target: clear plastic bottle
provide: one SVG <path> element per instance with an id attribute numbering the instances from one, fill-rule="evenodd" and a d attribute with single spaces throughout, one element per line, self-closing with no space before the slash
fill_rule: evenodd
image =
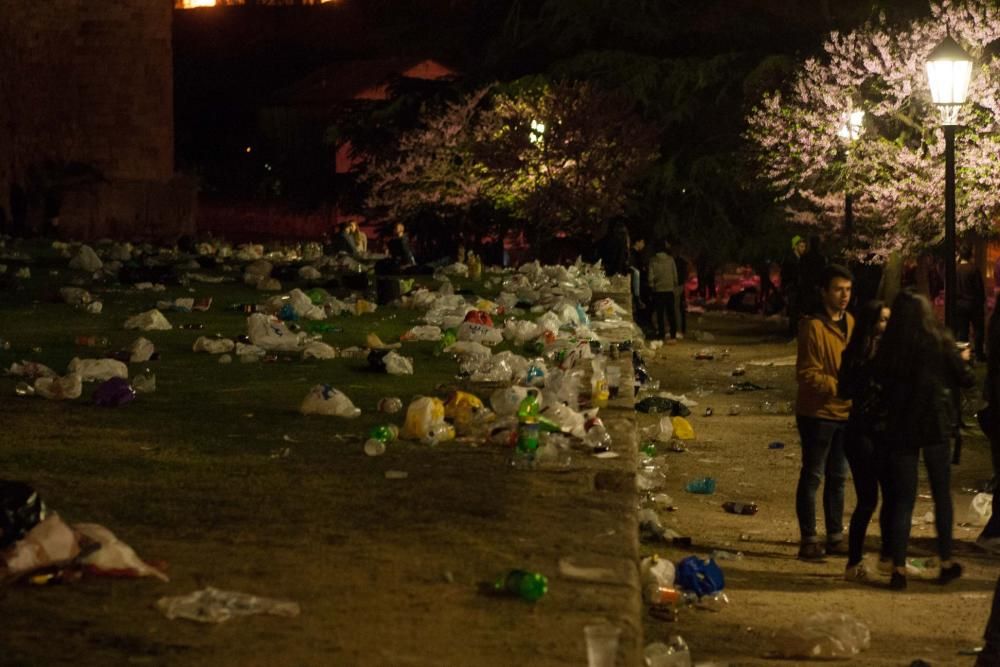
<path id="1" fill-rule="evenodd" d="M 147 368 L 143 370 L 143 372 L 132 378 L 132 388 L 138 393 L 152 393 L 156 391 L 156 376 L 151 369 Z"/>
<path id="2" fill-rule="evenodd" d="M 585 434 L 583 441 L 596 452 L 601 452 L 610 450 L 612 443 L 611 437 L 603 423 L 598 416 L 585 421 Z"/>

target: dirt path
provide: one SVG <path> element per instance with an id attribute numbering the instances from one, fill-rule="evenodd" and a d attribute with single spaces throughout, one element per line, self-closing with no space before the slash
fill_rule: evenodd
<path id="1" fill-rule="evenodd" d="M 818 565 L 796 560 L 798 533 L 794 510 L 794 492 L 801 460 L 799 442 L 792 413 L 787 412 L 795 392 L 793 366 L 751 366 L 750 360 L 786 358 L 795 353 L 795 345 L 781 337 L 781 324 L 756 317 L 715 313 L 691 316 L 688 341 L 664 348 L 647 361 L 662 389 L 698 400 L 691 417 L 697 438 L 684 453 L 667 452 L 669 487 L 678 511 L 663 514 L 665 524 L 694 540 L 689 550 L 643 544 L 643 553 L 661 552 L 675 560 L 690 553 L 705 555 L 717 549 L 743 555 L 737 560 L 721 560 L 731 604 L 720 613 L 687 609 L 674 624 L 645 618 L 646 642 L 680 633 L 691 647 L 693 660 L 735 665 L 773 664 L 764 656 L 771 648 L 770 638 L 776 629 L 820 611 L 846 612 L 867 623 L 871 631 L 871 648 L 850 664 L 867 665 L 908 665 L 918 657 L 934 665 L 971 665 L 975 660 L 958 652 L 980 644 L 997 574 L 997 563 L 972 545 L 979 529 L 956 524 L 956 556 L 966 567 L 966 576 L 947 587 L 913 580 L 905 593 L 890 592 L 883 577 L 868 585 L 848 583 L 843 580 L 844 559 L 838 556 Z M 965 522 L 972 494 L 964 490 L 990 475 L 988 448 L 982 434 L 968 430 L 962 465 L 954 468 L 953 488 L 957 522 Z M 911 556 L 932 555 L 934 530 L 931 524 L 914 525 Z M 695 496 L 682 490 L 688 479 L 710 475 L 719 483 L 713 496 Z M 755 517 L 726 514 L 720 506 L 724 500 L 754 500 L 761 509 Z M 734 380 L 747 380 L 772 389 L 729 395 L 725 391 Z M 923 470 L 915 518 L 933 510 Z M 877 522 L 871 523 L 866 551 L 873 565 L 879 539 Z M 710 347 L 717 353 L 714 361 L 694 360 L 697 350 Z M 739 364 L 746 367 L 746 376 L 734 379 L 730 374 Z M 696 341 L 698 331 L 711 332 L 716 340 Z M 854 490 L 848 488 L 847 513 L 854 508 Z M 640 415 L 640 425 L 655 422 L 654 416 Z M 785 444 L 784 449 L 768 449 L 775 440 Z M 715 414 L 702 416 L 709 405 Z M 728 414 L 738 404 L 739 415 Z M 719 357 L 728 348 L 728 358 Z"/>

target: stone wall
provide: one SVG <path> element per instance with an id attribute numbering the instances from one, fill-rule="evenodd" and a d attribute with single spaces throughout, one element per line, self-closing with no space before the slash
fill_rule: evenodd
<path id="1" fill-rule="evenodd" d="M 193 220 L 177 219 L 178 211 L 193 215 L 193 203 L 173 206 L 166 194 L 180 195 L 184 181 L 174 180 L 172 47 L 171 42 L 172 0 L 5 0 L 0 19 L 0 207 L 6 232 L 39 233 L 57 221 L 60 232 L 68 236 L 102 236 L 113 232 L 125 236 L 162 237 L 193 228 Z"/>

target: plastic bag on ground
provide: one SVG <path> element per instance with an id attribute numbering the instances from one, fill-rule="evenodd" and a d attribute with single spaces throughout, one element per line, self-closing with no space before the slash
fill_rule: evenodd
<path id="1" fill-rule="evenodd" d="M 111 358 L 94 359 L 82 359 L 74 357 L 70 362 L 67 369 L 68 374 L 78 374 L 83 382 L 104 381 L 113 378 L 119 378 L 128 379 L 128 368 L 125 363 Z"/>
<path id="2" fill-rule="evenodd" d="M 113 377 L 101 383 L 94 392 L 93 396 L 93 400 L 96 405 L 103 407 L 117 407 L 129 403 L 135 399 L 136 395 L 136 391 L 129 382 L 129 380 L 118 377 Z"/>
<path id="3" fill-rule="evenodd" d="M 253 313 L 247 319 L 247 328 L 248 336 L 254 345 L 269 351 L 297 351 L 301 349 L 307 335 L 301 332 L 293 333 L 281 322 L 270 318 L 262 313 Z"/>
<path id="4" fill-rule="evenodd" d="M 674 435 L 681 440 L 691 440 L 695 438 L 695 434 L 692 426 L 688 420 L 680 416 L 671 417 Z"/>
<path id="5" fill-rule="evenodd" d="M 422 325 L 414 327 L 400 336 L 400 340 L 405 341 L 438 341 L 442 339 L 442 331 L 440 327 L 432 325 Z"/>
<path id="6" fill-rule="evenodd" d="M 411 358 L 400 355 L 394 351 L 391 351 L 382 359 L 385 366 L 386 372 L 392 375 L 412 375 L 414 371 L 413 366 L 413 362 Z"/>
<path id="7" fill-rule="evenodd" d="M 169 619 L 181 618 L 204 623 L 221 623 L 237 616 L 246 616 L 263 613 L 288 618 L 296 618 L 301 612 L 300 606 L 295 602 L 255 596 L 250 594 L 222 590 L 209 587 L 183 596 L 162 597 L 157 602 L 157 608 Z"/>
<path id="8" fill-rule="evenodd" d="M 627 311 L 610 298 L 604 298 L 597 301 L 591 306 L 595 317 L 605 320 L 621 320 Z"/>
<path id="9" fill-rule="evenodd" d="M 987 493 L 978 493 L 971 501 L 968 513 L 968 523 L 974 526 L 985 526 L 989 520 L 992 514 L 993 494 Z"/>
<path id="10" fill-rule="evenodd" d="M 133 341 L 129 348 L 129 363 L 140 363 L 149 361 L 155 352 L 155 345 L 149 340 L 141 336 Z"/>
<path id="11" fill-rule="evenodd" d="M 110 530 L 98 524 L 83 523 L 73 525 L 74 530 L 100 545 L 99 549 L 82 558 L 80 562 L 99 573 L 115 576 L 155 577 L 165 582 L 170 581 L 166 574 L 141 560 L 131 547 L 118 539 Z"/>
<path id="12" fill-rule="evenodd" d="M 673 562 L 668 559 L 654 555 L 649 557 L 643 558 L 640 564 L 640 574 L 641 582 L 644 588 L 651 584 L 663 587 L 670 587 L 674 585 L 676 572 Z"/>
<path id="13" fill-rule="evenodd" d="M 63 287 L 59 289 L 59 293 L 64 302 L 70 305 L 76 305 L 89 304 L 92 300 L 91 294 L 85 289 L 77 287 Z"/>
<path id="14" fill-rule="evenodd" d="M 250 286 L 256 287 L 262 280 L 269 278 L 273 269 L 273 265 L 269 262 L 263 259 L 259 259 L 251 263 L 245 269 L 243 279 L 244 283 Z"/>
<path id="15" fill-rule="evenodd" d="M 459 341 L 467 341 L 476 342 L 490 346 L 496 345 L 503 341 L 503 335 L 501 331 L 490 326 L 469 321 L 464 321 L 458 326 L 457 337 Z"/>
<path id="16" fill-rule="evenodd" d="M 659 420 L 657 424 L 648 426 L 642 429 L 641 433 L 643 438 L 654 440 L 665 443 L 670 441 L 674 435 L 674 426 L 671 417 L 664 417 Z"/>
<path id="17" fill-rule="evenodd" d="M 527 396 L 528 388 L 520 386 L 510 386 L 496 389 L 490 396 L 489 401 L 494 412 L 501 417 L 515 415 L 522 400 Z"/>
<path id="18" fill-rule="evenodd" d="M 436 424 L 444 423 L 444 404 L 439 398 L 422 396 L 416 398 L 409 404 L 401 433 L 401 437 L 408 439 L 424 439 Z"/>
<path id="19" fill-rule="evenodd" d="M 520 346 L 537 337 L 541 334 L 541 330 L 535 322 L 524 320 L 509 319 L 505 323 L 502 332 L 503 337 L 507 340 L 513 341 L 516 345 Z"/>
<path id="20" fill-rule="evenodd" d="M 124 324 L 124 329 L 153 330 L 169 330 L 173 328 L 171 324 L 158 309 L 152 309 L 128 318 Z"/>
<path id="21" fill-rule="evenodd" d="M 192 345 L 193 352 L 206 352 L 212 354 L 220 354 L 232 352 L 235 347 L 235 343 L 232 339 L 218 338 L 212 338 L 204 336 L 199 336 Z"/>
<path id="22" fill-rule="evenodd" d="M 20 364 L 14 362 L 6 372 L 8 375 L 30 379 L 35 379 L 41 377 L 57 377 L 57 373 L 47 366 L 36 362 L 23 360 Z"/>
<path id="23" fill-rule="evenodd" d="M 321 341 L 313 341 L 306 345 L 302 353 L 302 359 L 308 359 L 313 358 L 321 360 L 325 360 L 332 359 L 337 357 L 337 349 Z"/>
<path id="24" fill-rule="evenodd" d="M 82 393 L 82 379 L 79 373 L 70 373 L 62 377 L 45 377 L 37 378 L 34 383 L 34 389 L 35 393 L 47 399 L 56 400 L 70 400 L 79 398 Z"/>
<path id="25" fill-rule="evenodd" d="M 820 612 L 790 627 L 778 631 L 774 636 L 775 648 L 775 657 L 794 659 L 808 659 L 823 660 L 852 658 L 870 646 L 870 631 L 867 625 L 846 613 Z"/>
<path id="26" fill-rule="evenodd" d="M 700 597 L 723 590 L 725 585 L 723 572 L 713 559 L 704 560 L 695 556 L 690 556 L 681 560 L 676 567 L 676 584 L 682 588 L 694 592 Z"/>
<path id="27" fill-rule="evenodd" d="M 328 385 L 314 385 L 304 399 L 300 407 L 300 412 L 305 415 L 314 414 L 352 418 L 358 417 L 361 412 L 344 393 Z"/>
<path id="28" fill-rule="evenodd" d="M 8 575 L 19 576 L 37 569 L 68 562 L 80 553 L 77 537 L 70 527 L 64 523 L 57 514 L 52 513 L 30 530 L 23 538 L 7 549 L 0 553 L 0 558 L 4 561 Z"/>
<path id="29" fill-rule="evenodd" d="M 98 271 L 103 267 L 103 263 L 94 250 L 88 245 L 82 245 L 69 262 L 69 268 L 85 271 L 91 273 Z"/>
<path id="30" fill-rule="evenodd" d="M 557 315 L 551 312 L 547 312 L 536 320 L 536 324 L 540 332 L 547 331 L 557 334 L 562 324 Z"/>
<path id="31" fill-rule="evenodd" d="M 313 320 L 321 320 L 326 319 L 326 313 L 323 307 L 313 304 L 309 295 L 297 288 L 290 291 L 288 296 L 291 306 L 295 313 L 299 318 Z"/>

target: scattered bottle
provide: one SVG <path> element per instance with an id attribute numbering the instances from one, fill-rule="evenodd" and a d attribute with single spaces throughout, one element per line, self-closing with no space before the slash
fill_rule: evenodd
<path id="1" fill-rule="evenodd" d="M 531 390 L 520 403 L 517 410 L 518 424 L 518 430 L 517 449 L 518 453 L 531 459 L 539 445 L 540 426 L 539 424 L 540 406 L 538 401 L 537 390 Z"/>
<path id="2" fill-rule="evenodd" d="M 367 456 L 379 456 L 385 453 L 387 445 L 393 442 L 397 439 L 399 431 L 398 427 L 392 424 L 376 425 L 370 430 L 368 439 L 364 445 L 364 451 Z"/>
<path id="3" fill-rule="evenodd" d="M 656 456 L 657 450 L 656 443 L 652 441 L 646 441 L 642 443 L 640 450 L 642 453 L 651 458 Z"/>
<path id="4" fill-rule="evenodd" d="M 518 569 L 514 569 L 497 579 L 494 585 L 494 592 L 517 596 L 527 601 L 534 602 L 540 599 L 548 592 L 548 580 L 543 574 Z"/>
<path id="5" fill-rule="evenodd" d="M 612 441 L 611 437 L 603 423 L 599 417 L 593 417 L 585 422 L 584 426 L 585 430 L 585 434 L 583 441 L 597 453 L 609 451 L 611 447 Z"/>
<path id="6" fill-rule="evenodd" d="M 690 481 L 685 487 L 688 492 L 692 493 L 708 495 L 713 494 L 716 489 L 716 481 L 711 477 L 704 477 Z"/>
<path id="7" fill-rule="evenodd" d="M 242 312 L 246 314 L 250 314 L 255 313 L 259 311 L 259 305 L 252 303 L 245 303 L 241 304 L 234 304 L 230 307 L 238 312 Z"/>
<path id="8" fill-rule="evenodd" d="M 156 375 L 147 367 L 143 372 L 132 379 L 132 386 L 136 393 L 153 393 L 156 389 Z"/>
<path id="9" fill-rule="evenodd" d="M 714 411 L 712 407 L 706 407 L 704 411 L 704 415 L 705 417 L 709 417 L 713 415 Z"/>
<path id="10" fill-rule="evenodd" d="M 722 504 L 723 509 L 728 513 L 744 515 L 755 515 L 759 509 L 756 503 L 752 502 L 747 503 L 734 501 L 727 501 Z"/>

